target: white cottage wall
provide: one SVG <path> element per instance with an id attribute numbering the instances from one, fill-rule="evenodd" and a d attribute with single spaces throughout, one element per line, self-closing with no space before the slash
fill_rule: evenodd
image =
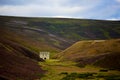
<path id="1" fill-rule="evenodd" d="M 40 59 L 41 58 L 45 60 L 45 59 L 49 59 L 50 57 L 50 52 L 40 52 L 39 57 L 40 55 Z"/>

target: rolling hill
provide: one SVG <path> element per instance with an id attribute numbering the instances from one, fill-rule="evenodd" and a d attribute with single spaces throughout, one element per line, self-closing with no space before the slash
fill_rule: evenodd
<path id="1" fill-rule="evenodd" d="M 0 79 L 11 80 L 21 79 L 30 80 L 41 78 L 42 76 L 45 72 L 46 71 L 42 70 L 40 66 L 38 66 L 38 61 L 42 61 L 44 60 L 40 59 L 38 53 L 41 51 L 46 51 L 51 53 L 51 57 L 53 58 L 57 53 L 61 52 L 57 57 L 62 59 L 60 60 L 71 60 L 76 61 L 79 63 L 85 62 L 87 65 L 89 60 L 89 64 L 94 62 L 94 66 L 95 65 L 103 67 L 109 67 L 103 64 L 108 63 L 109 57 L 111 60 L 111 56 L 119 53 L 119 48 L 120 48 L 119 44 L 120 32 L 120 21 L 109 21 L 95 20 L 79 19 L 75 19 L 55 18 L 34 18 L 20 17 L 0 16 Z M 88 41 L 76 42 L 83 40 L 97 40 L 97 42 L 95 41 Z M 104 39 L 117 39 L 115 40 L 105 41 L 102 40 Z M 118 60 L 119 57 L 117 56 L 113 58 L 118 61 L 119 59 Z M 95 64 L 96 58 L 100 58 L 99 62 L 98 60 Z M 84 59 L 81 60 L 80 55 L 82 55 Z M 102 55 L 107 57 L 106 59 L 105 57 L 101 59 Z M 104 60 L 106 60 L 106 62 L 104 63 L 100 63 Z M 72 46 L 70 45 L 75 44 Z M 64 51 L 62 50 L 67 49 Z M 87 57 L 90 56 L 89 58 Z"/>
<path id="2" fill-rule="evenodd" d="M 78 19 L 74 19 L 56 18 L 36 18 L 18 17 L 0 16 L 0 27 L 3 28 L 3 27 L 6 28 L 12 32 L 13 32 L 20 36 L 21 35 L 27 38 L 31 41 L 31 40 L 37 44 L 38 44 L 40 48 L 38 49 L 34 50 L 37 52 L 41 50 L 39 49 L 42 48 L 42 50 L 46 50 L 54 53 L 58 52 L 67 48 L 71 45 L 77 41 L 82 40 L 87 40 L 106 39 L 119 38 L 120 36 L 120 21 L 108 21 L 96 20 Z M 47 45 L 45 46 L 41 45 L 41 47 L 40 47 L 39 43 L 42 44 Z M 53 49 L 48 49 L 51 48 Z"/>
<path id="3" fill-rule="evenodd" d="M 120 65 L 120 39 L 113 39 L 111 40 L 91 40 L 81 41 L 77 42 L 70 47 L 65 50 L 57 55 L 57 57 L 64 61 L 65 59 L 65 61 L 68 60 L 75 61 L 79 63 L 78 65 L 81 66 L 91 64 L 98 66 L 105 67 L 105 68 L 109 68 L 120 69 L 119 67 Z"/>

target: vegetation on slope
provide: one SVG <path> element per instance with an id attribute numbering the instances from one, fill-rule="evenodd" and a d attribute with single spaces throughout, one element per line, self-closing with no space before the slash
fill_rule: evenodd
<path id="1" fill-rule="evenodd" d="M 105 68 L 115 69 L 120 70 L 120 66 L 119 68 L 120 64 L 120 53 L 112 53 L 112 54 L 104 56 L 103 58 L 99 60 L 94 63 L 95 66 L 99 66 Z"/>
<path id="2" fill-rule="evenodd" d="M 33 51 L 32 51 L 27 47 L 19 43 L 20 42 L 22 42 L 22 37 L 19 36 L 14 33 L 12 33 L 8 30 L 4 28 L 0 28 L 0 35 L 1 33 L 0 40 L 0 80 L 29 80 L 40 79 L 43 75 L 45 72 L 45 71 L 41 69 L 42 68 L 38 65 L 38 61 L 43 61 L 40 57 L 39 59 L 39 55 Z"/>
<path id="3" fill-rule="evenodd" d="M 79 62 L 79 66 L 81 65 L 92 64 L 97 65 L 103 67 L 110 68 L 119 69 L 120 63 L 119 65 L 120 61 L 120 39 L 114 39 L 112 40 L 92 40 L 84 41 L 80 41 L 74 44 L 73 45 L 57 55 L 57 57 L 61 59 L 62 60 L 70 60 Z"/>
<path id="4" fill-rule="evenodd" d="M 80 40 L 101 39 L 102 39 L 120 38 L 120 22 L 118 21 L 109 21 L 89 20 L 70 19 L 58 18 L 34 18 L 14 17 L 10 17 L 0 16 L 0 35 L 1 33 L 0 40 L 0 65 L 0 70 L 1 74 L 0 75 L 1 79 L 10 79 L 14 80 L 19 79 L 31 80 L 40 78 L 44 72 L 37 64 L 35 60 L 39 61 L 40 60 L 37 53 L 41 51 L 49 51 L 52 55 L 52 57 L 57 53 L 64 49 L 68 47 L 75 42 Z M 119 64 L 115 66 L 110 64 L 107 66 L 104 64 L 108 63 L 108 61 L 112 60 L 111 63 L 113 63 L 113 61 L 111 58 L 112 55 L 116 61 L 116 63 L 119 62 L 119 53 L 120 43 L 119 39 L 115 40 L 103 41 L 85 41 L 79 42 L 64 51 L 57 56 L 59 58 L 62 60 L 70 60 L 77 61 L 81 66 L 81 63 L 88 64 L 92 64 L 103 67 L 112 68 L 118 69 Z M 104 59 L 106 61 L 103 63 Z"/>
<path id="5" fill-rule="evenodd" d="M 39 58 L 39 56 L 35 53 L 30 51 L 24 47 L 20 46 L 20 45 L 15 43 L 8 40 L 4 40 L 0 38 L 0 79 L 9 80 L 29 80 L 40 79 L 45 72 L 45 71 L 41 69 L 37 62 L 38 61 L 43 61 L 43 60 Z"/>
<path id="6" fill-rule="evenodd" d="M 21 32 L 18 31 L 16 32 L 8 28 L 1 28 L 0 32 L 1 30 L 0 34 L 2 35 L 1 38 L 4 39 L 9 40 L 22 45 L 22 46 L 27 48 L 28 49 L 37 53 L 38 55 L 40 51 L 48 51 L 52 53 L 51 56 L 55 53 L 57 53 L 59 50 L 60 52 L 60 50 L 50 45 L 46 42 L 41 42 L 41 40 L 34 39 L 31 35 L 35 36 L 33 35 L 35 34 L 30 33 L 32 34 L 26 34 L 28 33 L 25 34 L 20 31 Z"/>
<path id="7" fill-rule="evenodd" d="M 68 47 L 72 44 L 77 41 L 82 40 L 91 39 L 89 40 L 96 39 L 104 39 L 119 38 L 120 33 L 120 27 L 119 29 L 120 23 L 119 21 L 104 21 L 96 20 L 74 19 L 56 18 L 33 18 L 15 17 L 9 17 L 1 16 L 0 18 L 1 24 L 8 28 L 8 27 L 13 31 L 18 33 L 23 34 L 28 37 L 31 38 L 36 41 L 41 41 L 42 43 L 46 43 L 48 45 L 61 50 L 61 49 L 63 50 Z"/>

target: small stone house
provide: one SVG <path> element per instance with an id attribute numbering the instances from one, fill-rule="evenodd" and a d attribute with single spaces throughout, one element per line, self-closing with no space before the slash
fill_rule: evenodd
<path id="1" fill-rule="evenodd" d="M 39 57 L 45 60 L 50 58 L 50 52 L 40 52 L 39 56 L 41 56 Z"/>

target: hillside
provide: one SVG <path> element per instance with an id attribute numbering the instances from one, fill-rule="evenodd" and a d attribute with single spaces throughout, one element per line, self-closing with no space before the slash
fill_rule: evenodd
<path id="1" fill-rule="evenodd" d="M 0 23 L 1 27 L 7 28 L 11 32 L 13 32 L 19 35 L 20 37 L 21 35 L 23 36 L 31 41 L 31 40 L 39 46 L 39 48 L 38 48 L 35 50 L 36 52 L 41 51 L 43 50 L 48 51 L 55 53 L 65 49 L 77 41 L 82 40 L 104 39 L 119 38 L 120 36 L 120 22 L 118 21 L 108 21 L 96 20 L 74 19 L 56 18 L 34 18 L 16 17 L 12 17 L 0 16 Z M 42 45 L 40 46 L 40 44 L 44 44 Z M 53 49 L 48 49 L 51 48 Z M 46 46 L 43 46 L 44 45 Z M 41 48 L 43 49 L 40 49 Z"/>
<path id="2" fill-rule="evenodd" d="M 76 61 L 81 64 L 78 65 L 80 65 L 93 64 L 98 65 L 102 67 L 106 67 L 110 68 L 108 67 L 115 68 L 113 67 L 118 68 L 119 68 L 120 64 L 119 65 L 120 57 L 120 39 L 114 39 L 110 40 L 91 40 L 81 41 L 77 42 L 70 47 L 65 50 L 58 55 L 56 56 L 62 60 L 69 60 Z"/>
<path id="3" fill-rule="evenodd" d="M 31 51 L 28 49 L 19 44 L 9 40 L 7 40 L 4 38 L 0 37 L 0 80 L 29 80 L 40 79 L 45 72 L 46 71 L 42 70 L 38 64 L 38 61 L 43 61 L 43 60 L 39 58 L 38 54 L 34 53 L 36 52 Z"/>
<path id="4" fill-rule="evenodd" d="M 38 64 L 38 61 L 42 61 L 44 60 L 40 59 L 38 53 L 41 51 L 46 51 L 51 53 L 50 56 L 51 58 L 55 58 L 55 55 L 62 60 L 70 60 L 78 62 L 78 65 L 81 65 L 81 63 L 90 64 L 92 63 L 97 66 L 106 67 L 112 66 L 112 67 L 118 68 L 119 64 L 115 67 L 115 66 L 110 64 L 107 66 L 103 64 L 109 63 L 108 62 L 108 60 L 112 60 L 110 56 L 115 56 L 114 59 L 116 59 L 116 63 L 119 62 L 119 56 L 120 40 L 117 38 L 120 38 L 120 22 L 118 21 L 107 21 L 95 20 L 75 19 L 55 18 L 36 18 L 16 17 L 0 16 L 0 79 L 14 80 L 19 79 L 31 80 L 41 78 L 45 72 Z M 114 39 L 112 40 L 104 40 L 102 39 Z M 105 60 L 106 62 L 104 63 L 101 62 Z M 99 58 L 101 60 L 95 61 Z M 95 40 L 96 41 L 91 41 L 91 40 Z M 75 44 L 72 46 L 70 45 Z M 59 55 L 56 54 L 59 53 Z M 81 42 L 76 42 L 79 41 Z"/>
<path id="5" fill-rule="evenodd" d="M 24 47 L 28 48 L 28 49 L 37 53 L 37 54 L 41 51 L 48 51 L 52 53 L 53 54 L 58 52 L 59 51 L 61 50 L 59 49 L 58 49 L 53 46 L 48 44 L 48 42 L 42 42 L 38 40 L 37 40 L 31 36 L 36 36 L 36 34 L 34 35 L 33 33 L 25 35 L 27 34 L 25 32 L 25 34 L 21 32 L 18 31 L 20 30 L 14 31 L 12 28 L 12 30 L 8 28 L 4 27 L 2 28 L 0 28 L 0 32 L 2 40 L 3 39 L 10 40 L 11 41 L 19 44 L 23 46 Z"/>

